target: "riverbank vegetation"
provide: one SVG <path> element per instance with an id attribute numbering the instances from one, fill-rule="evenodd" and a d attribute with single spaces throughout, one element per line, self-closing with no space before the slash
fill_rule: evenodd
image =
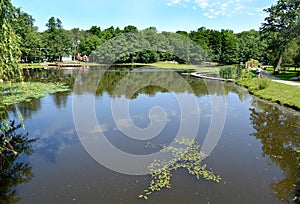
<path id="1" fill-rule="evenodd" d="M 300 110 L 300 92 L 298 87 L 293 86 L 275 82 L 265 77 L 262 77 L 258 78 L 241 78 L 237 80 L 236 81 L 237 84 L 246 87 L 249 91 L 252 94 L 260 98 L 268 100 L 279 104 L 285 106 L 292 108 L 296 110 Z"/>

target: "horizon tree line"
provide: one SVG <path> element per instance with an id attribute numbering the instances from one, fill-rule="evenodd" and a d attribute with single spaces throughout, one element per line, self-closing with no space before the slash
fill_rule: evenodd
<path id="1" fill-rule="evenodd" d="M 231 30 L 227 29 L 217 30 L 201 27 L 195 30 L 189 32 L 185 31 L 177 31 L 176 34 L 183 36 L 191 40 L 201 47 L 205 53 L 209 57 L 209 61 L 215 62 L 219 64 L 236 64 L 254 59 L 264 64 L 269 64 L 274 66 L 277 71 L 282 66 L 300 66 L 300 31 L 299 27 L 300 7 L 300 1 L 294 0 L 279 0 L 276 4 L 265 10 L 269 15 L 262 24 L 259 31 L 252 30 L 235 33 Z M 151 27 L 141 30 L 132 25 L 126 26 L 122 29 L 112 26 L 102 30 L 99 26 L 95 25 L 86 31 L 79 28 L 74 28 L 70 30 L 65 30 L 61 20 L 52 16 L 46 24 L 47 30 L 38 33 L 38 29 L 34 24 L 34 20 L 32 16 L 12 6 L 11 10 L 13 14 L 11 19 L 13 28 L 16 34 L 20 35 L 21 61 L 26 62 L 57 61 L 61 61 L 63 56 L 67 56 L 72 55 L 73 60 L 78 53 L 89 56 L 106 42 L 120 35 L 130 33 L 141 34 L 146 44 L 153 44 L 150 40 L 164 41 L 166 37 L 171 41 L 177 42 L 175 46 L 179 46 L 178 38 L 173 35 L 166 32 L 158 33 L 155 27 Z M 139 53 L 129 53 L 117 61 L 121 63 L 130 62 L 152 63 L 159 61 L 176 61 L 180 63 L 187 63 L 187 61 L 183 60 L 172 54 L 166 52 L 156 51 L 154 47 Z M 146 38 L 151 32 L 156 35 L 156 39 Z M 199 59 L 196 63 L 204 63 L 207 59 Z M 122 45 L 126 48 L 126 42 Z M 181 41 L 181 46 L 185 46 Z M 129 51 L 125 49 L 124 52 Z"/>

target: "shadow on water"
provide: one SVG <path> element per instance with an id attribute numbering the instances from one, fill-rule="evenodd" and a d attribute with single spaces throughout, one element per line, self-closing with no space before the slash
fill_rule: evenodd
<path id="1" fill-rule="evenodd" d="M 29 139 L 28 134 L 20 133 L 21 125 L 15 125 L 15 121 L 10 121 L 10 130 L 0 132 L 1 144 L 7 143 L 7 149 L 3 149 L 1 146 L 0 163 L 0 203 L 6 204 L 11 203 L 16 203 L 20 200 L 15 189 L 17 185 L 29 182 L 33 177 L 30 164 L 25 162 L 20 162 L 19 157 L 23 155 L 21 154 L 30 155 L 33 153 L 32 144 L 37 140 L 33 139 Z M 0 125 L 2 130 L 4 125 L 2 122 Z"/>
<path id="2" fill-rule="evenodd" d="M 283 110 L 277 106 L 267 104 L 259 100 L 254 100 L 252 105 L 256 108 L 251 108 L 251 118 L 250 118 L 252 125 L 256 132 L 250 134 L 260 140 L 263 146 L 262 147 L 263 156 L 268 158 L 275 164 L 281 168 L 284 173 L 285 178 L 275 183 L 271 183 L 270 186 L 274 193 L 275 197 L 282 201 L 290 203 L 292 202 L 296 203 L 300 203 L 300 136 L 300 127 L 299 114 L 294 114 L 288 111 Z"/>

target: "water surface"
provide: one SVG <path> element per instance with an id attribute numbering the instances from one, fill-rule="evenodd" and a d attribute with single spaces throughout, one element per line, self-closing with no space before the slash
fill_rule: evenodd
<path id="1" fill-rule="evenodd" d="M 217 87 L 224 86 L 224 92 L 218 88 L 208 91 L 205 81 L 196 78 L 184 77 L 192 88 L 192 92 L 186 87 L 180 85 L 172 84 L 167 89 L 156 86 L 143 87 L 132 94 L 130 89 L 135 84 L 150 80 L 148 76 L 161 80 L 167 79 L 170 75 L 170 71 L 146 71 L 154 73 L 146 75 L 143 71 L 133 73 L 126 69 L 103 72 L 95 94 L 92 85 L 96 79 L 90 77 L 93 69 L 88 70 L 74 71 L 45 72 L 32 74 L 31 80 L 67 81 L 72 87 L 79 71 L 81 75 L 76 80 L 82 80 L 81 86 L 67 92 L 48 95 L 43 98 L 27 103 L 19 104 L 19 109 L 25 117 L 26 130 L 32 138 L 38 138 L 33 147 L 34 153 L 30 156 L 20 156 L 19 162 L 28 163 L 34 176 L 28 183 L 16 185 L 17 192 L 16 197 L 20 198 L 19 203 L 166 203 L 239 203 L 247 204 L 260 203 L 288 203 L 299 194 L 299 153 L 300 117 L 298 113 L 265 102 L 249 95 L 246 90 L 231 84 L 222 84 L 216 81 Z M 173 172 L 171 189 L 152 194 L 146 202 L 136 197 L 148 186 L 150 176 L 133 176 L 121 174 L 106 168 L 97 162 L 89 155 L 80 142 L 74 126 L 72 110 L 72 100 L 74 96 L 95 96 L 95 112 L 101 128 L 107 138 L 115 147 L 132 154 L 145 155 L 159 150 L 159 144 L 169 144 L 178 131 L 181 118 L 181 109 L 174 95 L 175 93 L 187 97 L 191 95 L 196 97 L 200 112 L 199 130 L 196 139 L 201 145 L 207 133 L 211 122 L 212 109 L 211 96 L 222 100 L 226 99 L 226 120 L 220 140 L 211 155 L 203 162 L 223 179 L 220 184 L 196 179 L 184 170 Z M 118 127 L 114 121 L 111 110 L 111 100 L 130 100 L 130 116 L 136 127 L 145 128 L 150 125 L 149 112 L 153 107 L 158 106 L 165 110 L 168 118 L 166 126 L 160 134 L 149 142 L 156 144 L 156 148 L 147 148 L 148 141 L 139 141 L 126 137 Z M 121 80 L 130 75 L 136 80 L 126 81 L 126 85 L 115 90 Z M 110 159 L 112 155 L 104 155 Z"/>

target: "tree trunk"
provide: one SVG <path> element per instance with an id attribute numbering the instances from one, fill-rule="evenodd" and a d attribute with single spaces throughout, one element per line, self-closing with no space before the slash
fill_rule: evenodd
<path id="1" fill-rule="evenodd" d="M 283 55 L 283 51 L 281 51 L 280 54 L 279 59 L 277 63 L 277 65 L 274 71 L 275 71 L 275 74 L 277 72 L 278 73 L 282 63 Z"/>

